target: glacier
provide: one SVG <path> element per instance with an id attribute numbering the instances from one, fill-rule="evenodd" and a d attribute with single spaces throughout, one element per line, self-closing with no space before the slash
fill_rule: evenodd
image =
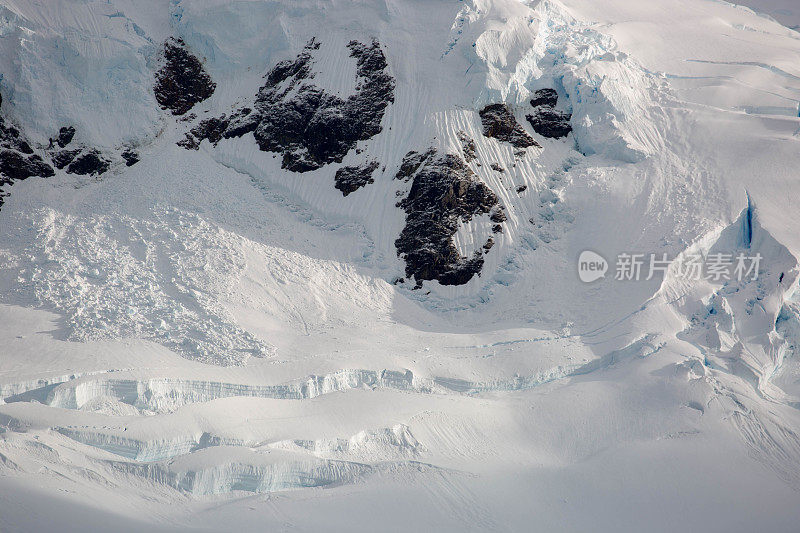
<path id="1" fill-rule="evenodd" d="M 643 531 L 790 531 L 796 529 L 800 486 L 800 232 L 797 212 L 800 120 L 799 9 L 789 0 L 519 0 L 51 0 L 0 1 L 0 369 L 0 531 L 152 531 Z M 687 279 L 683 270 L 695 257 L 759 256 L 753 277 Z M 617 279 L 614 258 L 634 253 L 671 258 L 661 273 L 638 281 Z M 577 258 L 588 249 L 608 262 L 608 272 L 591 284 L 579 281 Z M 31 162 L 30 172 L 12 173 L 20 159 Z"/>

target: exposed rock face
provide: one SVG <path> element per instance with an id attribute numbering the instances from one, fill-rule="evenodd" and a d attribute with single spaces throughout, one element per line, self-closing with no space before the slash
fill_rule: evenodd
<path id="1" fill-rule="evenodd" d="M 50 139 L 50 148 L 56 145 L 62 149 L 51 153 L 50 151 L 51 158 L 54 165 L 57 169 L 62 169 L 67 168 L 67 173 L 84 175 L 87 174 L 99 174 L 105 172 L 108 168 L 109 162 L 101 158 L 100 154 L 95 150 L 89 150 L 82 146 L 67 149 L 66 147 L 72 142 L 76 131 L 74 127 L 61 127 L 58 136 L 54 139 Z"/>
<path id="2" fill-rule="evenodd" d="M 111 162 L 107 159 L 97 150 L 84 147 L 78 147 L 78 148 L 62 150 L 52 154 L 52 160 L 57 169 L 64 169 L 66 166 L 66 172 L 70 174 L 87 175 L 97 175 L 102 174 L 108 170 Z"/>
<path id="3" fill-rule="evenodd" d="M 525 148 L 533 146 L 539 146 L 537 142 L 519 125 L 510 109 L 504 104 L 490 104 L 484 108 L 479 112 L 483 128 L 483 133 L 486 137 L 495 138 L 500 141 L 507 142 L 518 148 Z"/>
<path id="4" fill-rule="evenodd" d="M 239 137 L 252 132 L 261 150 L 282 154 L 282 168 L 297 172 L 311 171 L 334 162 L 341 162 L 346 154 L 361 140 L 366 140 L 381 132 L 381 123 L 386 107 L 394 101 L 394 79 L 387 73 L 388 65 L 378 42 L 373 40 L 369 45 L 352 40 L 347 46 L 351 57 L 356 58 L 358 83 L 356 93 L 345 99 L 329 93 L 310 82 L 315 77 L 311 69 L 313 52 L 321 45 L 312 39 L 295 60 L 278 63 L 266 76 L 266 81 L 257 94 L 253 109 L 244 108 L 230 116 L 204 120 L 179 143 L 186 148 L 197 148 L 204 138 L 216 144 L 222 138 Z"/>
<path id="5" fill-rule="evenodd" d="M 106 159 L 96 150 L 92 149 L 88 149 L 81 152 L 67 167 L 66 172 L 71 174 L 86 175 L 100 175 L 107 171 L 111 163 Z"/>
<path id="6" fill-rule="evenodd" d="M 0 146 L 4 149 L 13 150 L 28 155 L 35 153 L 27 140 L 23 137 L 18 129 L 12 125 L 6 123 L 4 119 L 0 116 Z"/>
<path id="7" fill-rule="evenodd" d="M 49 177 L 54 175 L 54 169 L 42 159 L 39 155 L 35 154 L 33 149 L 17 128 L 9 124 L 0 116 L 0 206 L 2 206 L 4 196 L 3 189 L 14 182 L 26 179 L 34 176 Z"/>
<path id="8" fill-rule="evenodd" d="M 211 143 L 215 144 L 224 137 L 223 135 L 230 124 L 230 119 L 223 115 L 219 118 L 215 117 L 203 120 L 186 134 L 186 137 L 177 143 L 178 145 L 188 149 L 198 150 L 202 139 L 208 139 Z"/>
<path id="9" fill-rule="evenodd" d="M 567 136 L 572 130 L 570 122 L 572 115 L 555 109 L 558 98 L 556 91 L 552 89 L 541 89 L 535 93 L 533 98 L 530 103 L 535 108 L 532 114 L 526 115 L 526 119 L 537 133 L 545 137 L 552 138 L 561 138 Z"/>
<path id="10" fill-rule="evenodd" d="M 33 176 L 50 177 L 54 175 L 52 167 L 43 161 L 41 157 L 35 154 L 26 156 L 14 150 L 0 149 L 0 186 L 9 184 L 19 180 L 23 180 Z"/>
<path id="11" fill-rule="evenodd" d="M 467 283 L 474 275 L 479 274 L 484 262 L 480 249 L 471 257 L 461 256 L 452 240 L 461 222 L 467 222 L 477 215 L 503 212 L 497 197 L 486 185 L 482 184 L 459 156 L 449 154 L 443 155 L 432 149 L 425 153 L 409 152 L 404 159 L 395 179 L 413 180 L 411 188 L 406 197 L 397 204 L 406 212 L 406 224 L 395 244 L 398 253 L 406 262 L 406 276 L 415 278 L 419 288 L 424 280 L 437 280 L 444 285 L 458 285 Z M 493 245 L 487 242 L 486 251 Z"/>
<path id="12" fill-rule="evenodd" d="M 77 156 L 81 151 L 80 147 L 75 149 L 63 150 L 57 152 L 52 155 L 52 160 L 57 169 L 62 169 L 72 162 Z"/>
<path id="13" fill-rule="evenodd" d="M 544 106 L 554 108 L 557 104 L 558 96 L 556 90 L 549 88 L 536 90 L 530 104 L 534 107 Z"/>
<path id="14" fill-rule="evenodd" d="M 135 151 L 131 149 L 126 149 L 121 155 L 121 156 L 125 162 L 126 166 L 130 167 L 140 161 L 139 154 Z"/>
<path id="15" fill-rule="evenodd" d="M 464 158 L 465 162 L 469 163 L 477 158 L 476 151 L 476 145 L 473 139 L 468 136 L 464 131 L 459 131 L 457 135 L 462 144 L 462 151 Z"/>
<path id="16" fill-rule="evenodd" d="M 74 127 L 70 126 L 60 128 L 58 137 L 55 140 L 59 147 L 64 148 L 72 141 L 76 131 Z"/>
<path id="17" fill-rule="evenodd" d="M 164 43 L 164 65 L 156 74 L 156 80 L 154 88 L 156 100 L 163 109 L 169 109 L 173 115 L 182 115 L 189 111 L 195 104 L 209 98 L 214 92 L 216 85 L 203 67 L 199 59 L 187 50 L 184 42 L 180 39 L 171 38 Z"/>
<path id="18" fill-rule="evenodd" d="M 351 193 L 366 185 L 374 182 L 372 175 L 379 165 L 378 161 L 372 161 L 361 166 L 346 166 L 339 169 L 335 175 L 335 187 L 343 193 L 343 196 L 347 196 Z"/>

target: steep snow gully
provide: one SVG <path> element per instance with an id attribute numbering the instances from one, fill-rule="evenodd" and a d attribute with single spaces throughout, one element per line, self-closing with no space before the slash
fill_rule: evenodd
<path id="1" fill-rule="evenodd" d="M 750 0 L 752 9 L 710 0 L 573 0 L 201 1 L 55 0 L 48 2 L 2 2 L 0 13 L 0 531 L 102 530 L 112 517 L 123 530 L 460 531 L 790 531 L 800 519 L 800 280 L 799 181 L 800 35 L 779 23 L 795 16 L 777 0 Z M 584 252 L 592 256 L 592 280 L 579 275 Z"/>

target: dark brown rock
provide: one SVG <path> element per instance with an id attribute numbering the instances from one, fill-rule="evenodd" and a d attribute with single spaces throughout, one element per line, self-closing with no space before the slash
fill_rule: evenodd
<path id="1" fill-rule="evenodd" d="M 484 108 L 479 112 L 483 128 L 483 133 L 486 137 L 498 139 L 500 141 L 507 142 L 518 148 L 525 148 L 533 146 L 539 146 L 537 142 L 519 125 L 510 109 L 504 104 L 490 104 Z"/>
<path id="2" fill-rule="evenodd" d="M 252 133 L 261 150 L 282 154 L 282 168 L 297 172 L 312 171 L 330 163 L 341 162 L 349 151 L 355 148 L 357 142 L 369 139 L 381 132 L 381 123 L 386 107 L 394 101 L 394 79 L 387 73 L 388 65 L 378 42 L 373 40 L 369 45 L 352 40 L 347 46 L 351 57 L 356 58 L 358 83 L 355 94 L 345 99 L 329 93 L 312 83 L 314 75 L 311 69 L 314 51 L 321 46 L 313 38 L 295 60 L 279 62 L 266 76 L 266 82 L 259 90 L 252 108 L 241 109 L 229 118 L 208 119 L 192 130 L 179 144 L 190 149 L 196 149 L 204 138 L 216 144 L 221 138 L 232 138 Z"/>
<path id="3" fill-rule="evenodd" d="M 553 107 L 557 105 L 558 96 L 556 90 L 549 88 L 545 88 L 536 91 L 530 102 L 531 106 L 536 107 L 542 106 Z"/>
<path id="4" fill-rule="evenodd" d="M 560 111 L 555 109 L 558 99 L 557 92 L 553 89 L 542 89 L 535 92 L 534 97 L 530 102 L 534 109 L 533 113 L 526 115 L 526 120 L 529 122 L 536 133 L 549 138 L 561 138 L 567 136 L 572 130 L 571 123 L 571 114 Z"/>
<path id="5" fill-rule="evenodd" d="M 552 138 L 561 138 L 566 136 L 573 130 L 570 123 L 571 115 L 554 109 L 544 107 L 540 107 L 531 114 L 526 115 L 526 119 L 537 133 L 545 137 Z"/>
<path id="6" fill-rule="evenodd" d="M 337 170 L 335 177 L 335 188 L 341 191 L 345 197 L 351 193 L 366 185 L 374 182 L 372 175 L 379 165 L 378 161 L 372 161 L 360 166 L 345 166 Z"/>
<path id="7" fill-rule="evenodd" d="M 450 154 L 444 155 L 431 150 L 423 154 L 409 152 L 403 162 L 396 178 L 404 180 L 413 179 L 410 191 L 398 204 L 406 213 L 406 224 L 395 243 L 398 254 L 406 263 L 406 276 L 415 278 L 418 287 L 426 280 L 437 280 L 444 285 L 459 285 L 467 283 L 475 274 L 479 274 L 483 265 L 482 253 L 479 249 L 470 257 L 461 256 L 452 240 L 461 222 L 467 222 L 477 215 L 490 213 L 494 210 L 502 211 L 499 207 L 499 199 L 485 184 L 481 183 L 460 157 Z"/>
<path id="8" fill-rule="evenodd" d="M 106 159 L 96 150 L 85 150 L 73 160 L 67 167 L 66 172 L 71 174 L 86 175 L 97 175 L 102 174 L 108 170 L 110 162 Z"/>
<path id="9" fill-rule="evenodd" d="M 216 85 L 206 71 L 198 58 L 190 53 L 181 39 L 171 38 L 164 43 L 164 64 L 156 74 L 156 80 L 154 88 L 155 97 L 160 106 L 171 111 L 173 115 L 182 115 L 189 111 L 195 104 L 209 98 L 214 92 Z"/>

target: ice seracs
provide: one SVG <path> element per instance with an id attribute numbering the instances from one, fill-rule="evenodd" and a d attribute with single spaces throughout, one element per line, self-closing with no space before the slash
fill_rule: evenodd
<path id="1" fill-rule="evenodd" d="M 4 135 L 1 145 L 23 161 L 38 155 L 54 174 L 6 183 L 0 218 L 0 531 L 77 530 L 198 530 L 640 531 L 794 530 L 800 517 L 800 395 L 797 209 L 797 96 L 800 92 L 796 32 L 726 2 L 663 0 L 270 1 L 180 0 L 161 2 L 54 0 L 0 5 L 0 65 Z M 674 271 L 637 281 L 614 279 L 615 255 L 623 252 L 685 258 L 695 254 L 762 254 L 757 279 L 686 279 Z M 576 261 L 586 249 L 598 252 L 610 265 L 605 277 L 586 285 L 576 273 Z"/>

